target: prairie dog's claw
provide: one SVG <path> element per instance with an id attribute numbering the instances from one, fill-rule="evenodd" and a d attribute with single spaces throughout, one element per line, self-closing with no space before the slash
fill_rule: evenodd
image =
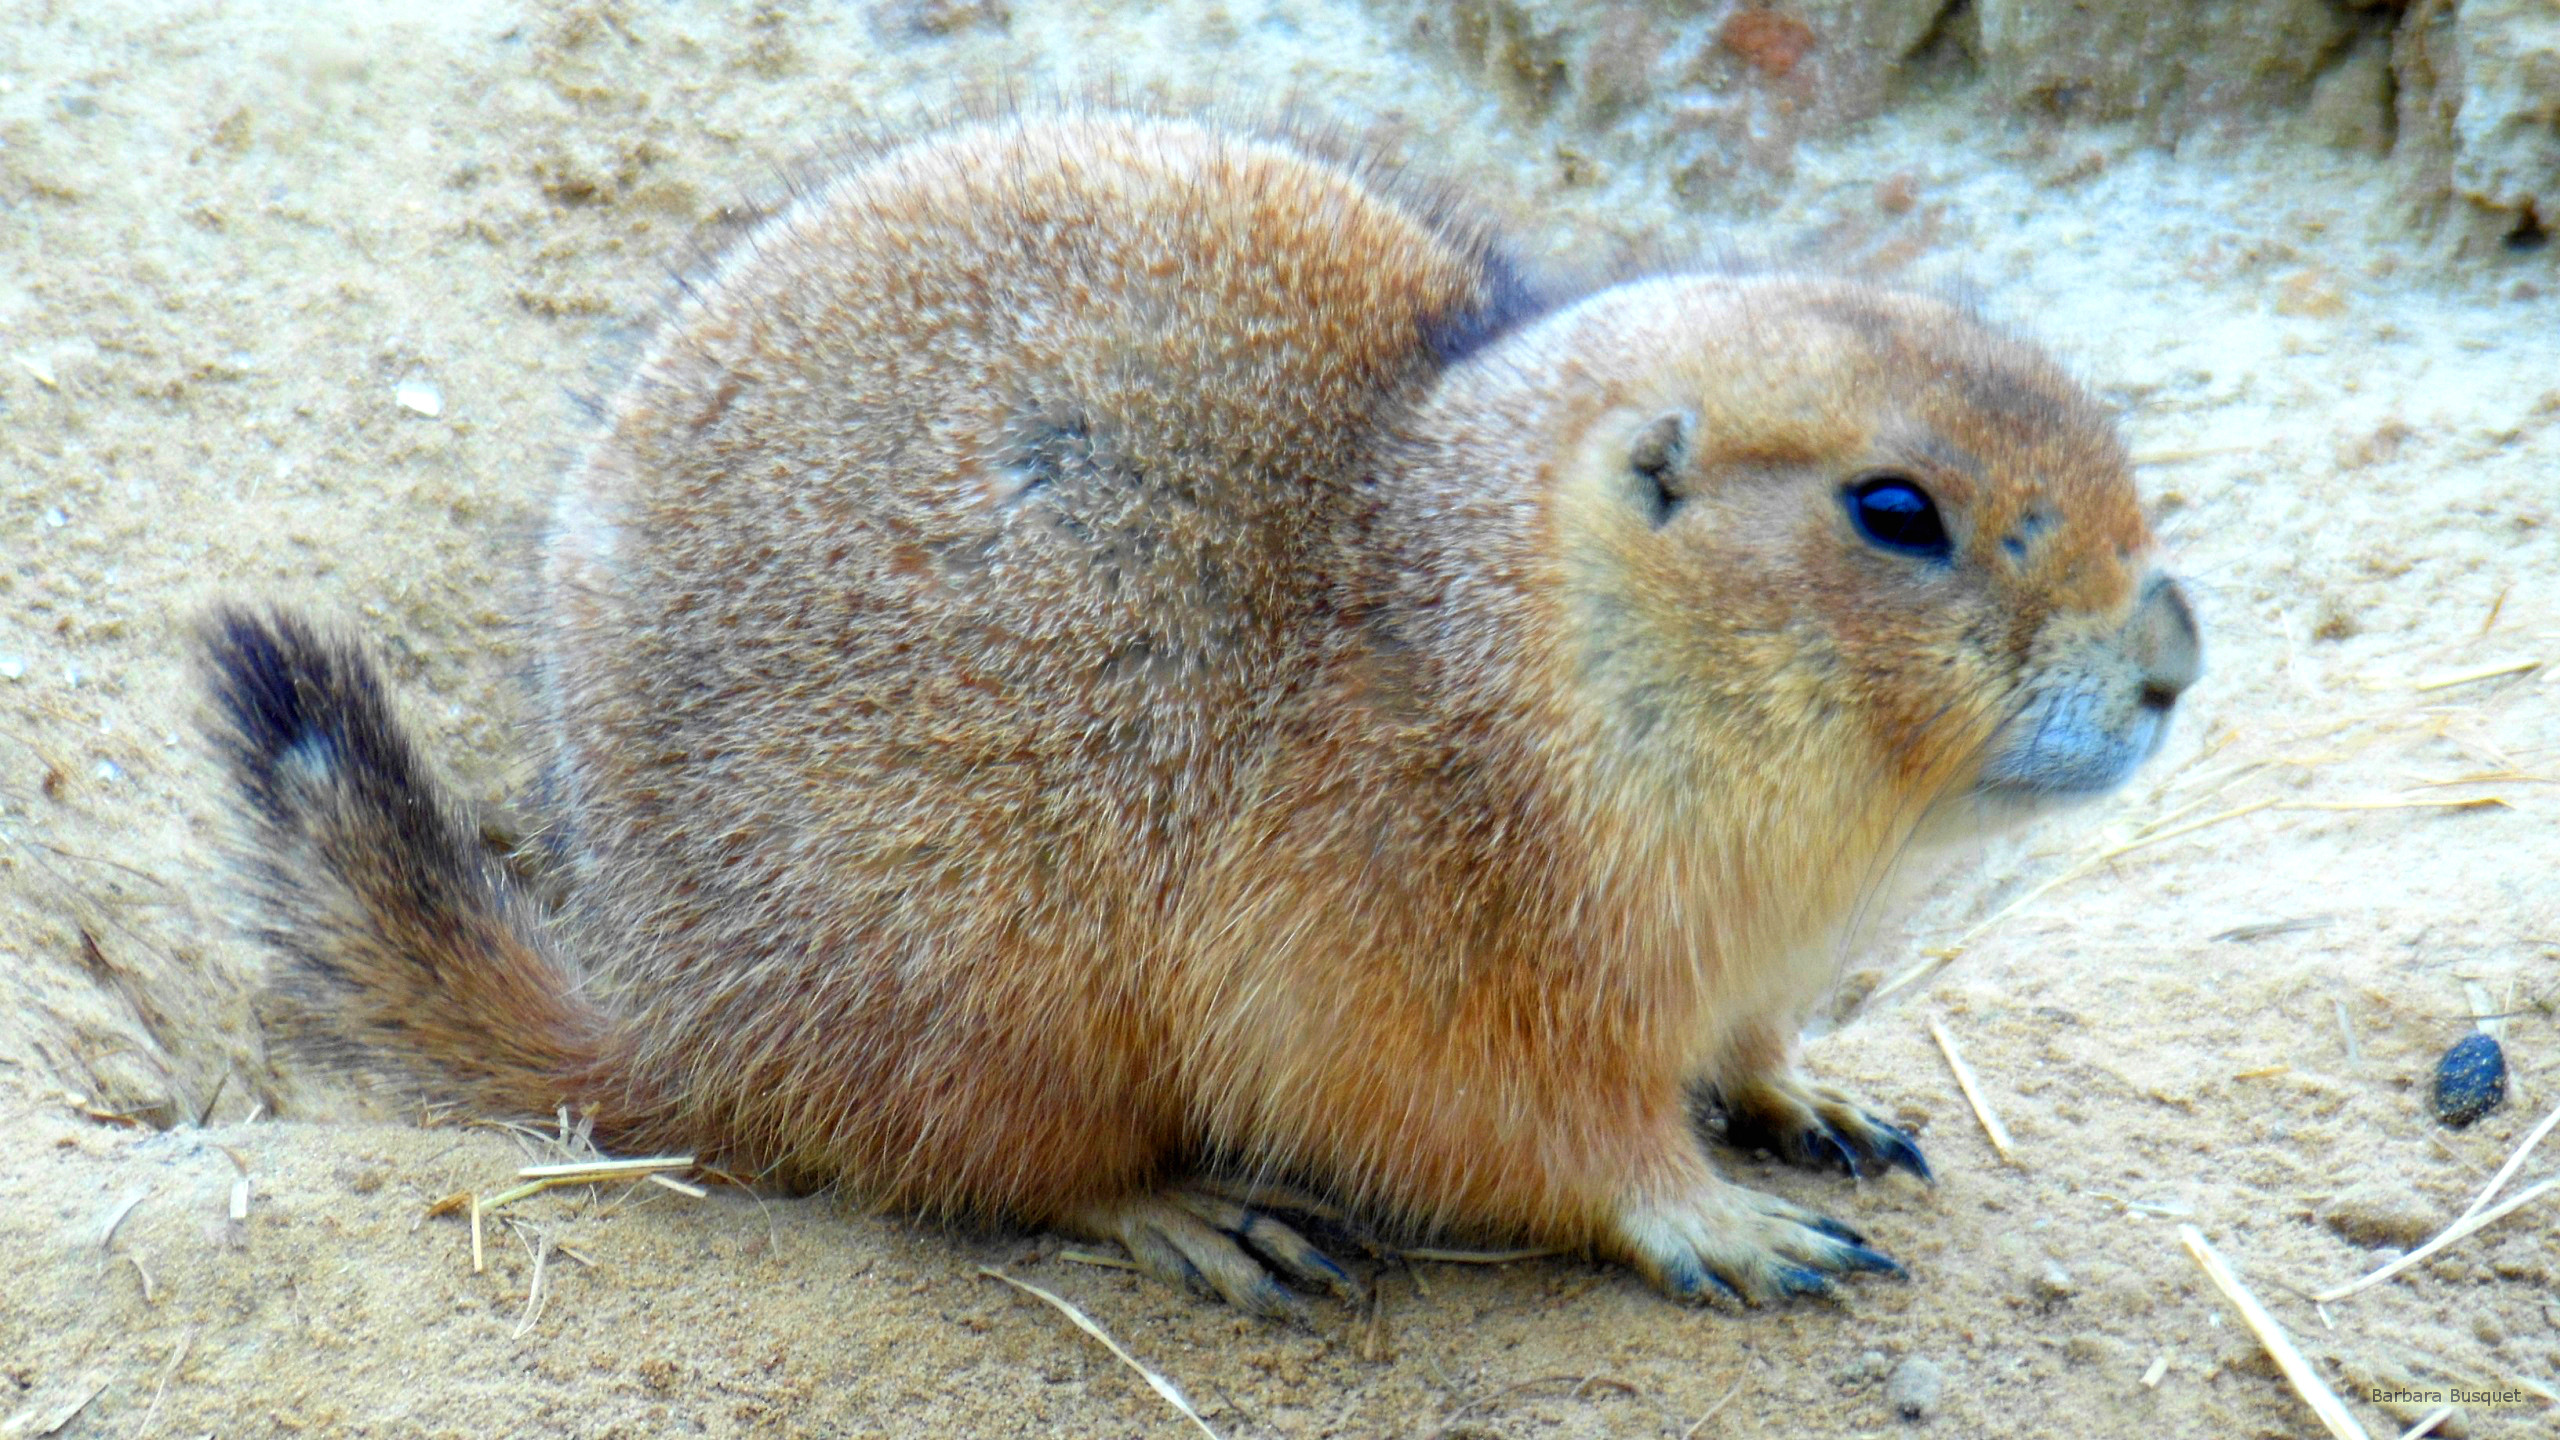
<path id="1" fill-rule="evenodd" d="M 1268 1318 L 1306 1321 L 1303 1301 L 1271 1273 L 1275 1269 L 1300 1283 L 1322 1287 L 1351 1302 L 1366 1298 L 1359 1282 L 1290 1227 L 1232 1199 L 1204 1189 L 1175 1187 L 1087 1208 L 1067 1227 L 1093 1238 L 1120 1242 L 1143 1272 L 1165 1283 L 1216 1296 L 1245 1312 Z"/>
<path id="2" fill-rule="evenodd" d="M 1214 1228 L 1239 1240 L 1259 1258 L 1301 1284 L 1325 1288 L 1347 1303 L 1365 1303 L 1367 1291 L 1353 1276 L 1289 1226 L 1232 1198 L 1198 1189 L 1182 1188 L 1168 1192 L 1167 1198 Z"/>
<path id="3" fill-rule="evenodd" d="M 1895 1126 L 1880 1121 L 1875 1123 L 1884 1133 L 1883 1145 L 1874 1153 L 1888 1166 L 1906 1170 L 1925 1183 L 1934 1184 L 1934 1175 L 1925 1157 L 1908 1133 Z"/>

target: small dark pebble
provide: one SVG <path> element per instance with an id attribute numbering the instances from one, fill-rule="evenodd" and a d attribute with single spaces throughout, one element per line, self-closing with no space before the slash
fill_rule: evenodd
<path id="1" fill-rule="evenodd" d="M 2434 1103 L 2437 1116 L 2443 1124 L 2456 1129 L 2465 1128 L 2503 1103 L 2507 1092 L 2506 1063 L 2498 1040 L 2477 1030 L 2448 1049 L 2436 1068 Z"/>

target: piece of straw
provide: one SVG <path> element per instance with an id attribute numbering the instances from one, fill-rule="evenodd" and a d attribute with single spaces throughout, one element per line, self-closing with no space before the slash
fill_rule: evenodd
<path id="1" fill-rule="evenodd" d="M 2285 802 L 2265 807 L 2285 811 L 2350 812 L 2421 809 L 2465 810 L 2484 808 L 2513 808 L 2502 797 L 2483 796 L 2449 800 L 2401 799 L 2326 802 L 2304 801 Z"/>
<path id="2" fill-rule="evenodd" d="M 1499 1265 L 1566 1254 L 1566 1248 L 1546 1247 L 1493 1251 L 1423 1248 L 1395 1249 L 1393 1253 L 1400 1259 L 1457 1264 Z"/>
<path id="3" fill-rule="evenodd" d="M 2453 1244 L 2490 1225 L 2560 1187 L 2560 1175 L 2533 1185 L 2493 1209 L 2462 1218 L 2428 1243 L 2358 1280 L 2316 1294 L 2311 1298 L 2320 1303 L 2333 1302 L 2384 1282 L 2425 1261 Z"/>
<path id="4" fill-rule="evenodd" d="M 1958 934 L 1949 944 L 1924 952 L 1924 958 L 1879 985 L 1862 1003 L 1869 1006 L 1925 978 L 1964 953 L 1972 943 L 2052 891 L 2131 853 L 2277 806 L 2281 801 L 2269 798 L 2232 808 L 2182 825 L 2142 832 L 2116 846 L 2089 854 L 2015 898 L 1999 910 Z"/>
<path id="5" fill-rule="evenodd" d="M 552 1247 L 547 1237 L 538 1237 L 534 1249 L 534 1266 L 524 1310 L 511 1338 L 521 1339 L 528 1333 L 540 1315 L 545 1297 L 543 1286 L 548 1257 Z"/>
<path id="6" fill-rule="evenodd" d="M 475 1197 L 474 1207 L 492 1211 L 550 1189 L 616 1179 L 664 1181 L 658 1172 L 692 1168 L 695 1157 L 672 1155 L 625 1160 L 609 1160 L 528 1166 L 517 1172 L 524 1183 L 484 1199 Z M 679 1183 L 667 1187 L 700 1198 L 708 1192 Z"/>
<path id="7" fill-rule="evenodd" d="M 2332 917 L 2323 915 L 2241 925 L 2210 937 L 2216 942 L 2236 942 L 2247 943 L 2303 931 L 2323 928 L 2331 923 Z"/>
<path id="8" fill-rule="evenodd" d="M 2264 798 L 2185 823 L 2161 828 L 2142 828 L 2126 841 L 2086 855 L 1965 930 L 1946 945 L 1923 950 L 1921 959 L 1884 981 L 1859 1003 L 1866 1008 L 1927 978 L 1965 953 L 1971 944 L 2052 891 L 2132 853 L 2263 811 L 2310 812 L 2352 812 L 2415 809 L 2467 810 L 2485 808 L 2512 808 L 2502 797 L 2484 796 L 2452 800 L 2289 801 L 2274 797 Z M 2164 826 L 2175 814 L 2150 822 L 2152 827 Z"/>
<path id="9" fill-rule="evenodd" d="M 161 1374 L 143 1418 L 135 1433 L 137 1440 L 146 1440 L 154 1426 L 170 1381 L 192 1351 L 195 1331 L 191 1328 L 183 1337 L 180 1345 Z"/>
<path id="10" fill-rule="evenodd" d="M 1952 1037 L 1937 1020 L 1931 1019 L 1929 1027 L 1959 1085 L 1995 1150 L 2005 1162 L 2016 1164 L 2010 1135 L 1981 1092 L 1974 1073 Z"/>
<path id="11" fill-rule="evenodd" d="M 2262 448 L 2258 443 L 2176 448 L 2148 452 L 2132 457 L 2131 464 L 2141 467 L 2182 463 L 2201 459 L 2253 453 Z"/>
<path id="12" fill-rule="evenodd" d="M 2462 987 L 2478 1030 L 2503 1043 L 2505 1036 L 2505 1016 L 2484 987 L 2474 981 L 2465 981 Z"/>
<path id="13" fill-rule="evenodd" d="M 2506 1184 L 2522 1166 L 2538 1144 L 2560 1125 L 2560 1108 L 2556 1108 L 2530 1132 L 2457 1221 L 2471 1219 L 2491 1203 Z"/>
<path id="14" fill-rule="evenodd" d="M 1027 1293 L 1051 1306 L 1112 1353 L 1211 1440 L 1218 1440 L 1217 1434 L 1196 1411 L 1172 1381 L 1138 1360 L 1072 1303 L 1044 1288 L 1022 1280 L 994 1267 L 980 1266 L 977 1273 Z"/>
<path id="15" fill-rule="evenodd" d="M 1738 1375 L 1733 1385 L 1694 1422 L 1683 1432 L 1682 1440 L 1693 1440 L 1704 1427 L 1738 1395 L 1744 1384 L 1744 1376 Z"/>
<path id="16" fill-rule="evenodd" d="M 1567 1399 L 1579 1399 L 1595 1386 L 1608 1388 L 1625 1395 L 1642 1397 L 1643 1393 L 1638 1387 L 1613 1377 L 1595 1373 L 1578 1376 L 1569 1373 L 1531 1377 L 1468 1401 L 1449 1413 L 1438 1428 L 1431 1432 L 1433 1440 L 1461 1433 L 1461 1425 L 1471 1415 L 1538 1388 L 1568 1383 Z"/>
<path id="17" fill-rule="evenodd" d="M 2238 1278 L 2197 1227 L 2183 1223 L 2179 1228 L 2181 1241 L 2212 1283 L 2231 1302 L 2290 1383 L 2337 1440 L 2372 1440 L 2369 1435 L 2286 1335 L 2280 1325 Z"/>
<path id="18" fill-rule="evenodd" d="M 2495 628 L 2511 589 L 2511 585 L 2500 589 L 2474 639 L 2485 637 Z"/>
<path id="19" fill-rule="evenodd" d="M 2398 1440 L 2417 1440 L 2435 1431 L 2436 1427 L 2456 1414 L 2456 1406 L 2444 1405 L 2430 1411 L 2400 1436 Z"/>
<path id="20" fill-rule="evenodd" d="M 2542 660 L 2529 658 L 2501 663 L 2472 670 L 2454 673 L 2417 682 L 2413 687 L 2418 692 L 2425 693 L 2512 675 L 2527 673 L 2540 668 Z"/>
<path id="21" fill-rule="evenodd" d="M 519 1179 L 567 1181 L 637 1177 L 660 1171 L 688 1169 L 694 1167 L 695 1157 L 691 1155 L 664 1155 L 631 1159 L 599 1160 L 526 1166 L 517 1171 Z"/>
<path id="22" fill-rule="evenodd" d="M 101 1252 L 111 1248 L 114 1238 L 122 1223 L 132 1210 L 151 1195 L 151 1190 L 146 1187 L 130 1194 L 112 1210 L 102 1225 L 98 1244 Z"/>

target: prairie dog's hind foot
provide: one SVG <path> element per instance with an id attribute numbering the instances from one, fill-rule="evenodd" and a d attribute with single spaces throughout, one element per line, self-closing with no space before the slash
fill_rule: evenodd
<path id="1" fill-rule="evenodd" d="M 1090 1238 L 1120 1243 L 1143 1272 L 1167 1284 L 1219 1297 L 1243 1311 L 1268 1318 L 1302 1318 L 1302 1302 L 1273 1272 L 1307 1286 L 1325 1289 L 1352 1303 L 1365 1299 L 1365 1290 L 1353 1276 L 1288 1225 L 1240 1201 L 1205 1186 L 1181 1185 L 1094 1205 L 1071 1218 L 1063 1228 Z"/>
<path id="2" fill-rule="evenodd" d="M 1719 1294 L 1734 1302 L 1753 1304 L 1797 1296 L 1832 1297 L 1834 1275 L 1853 1273 L 1904 1274 L 1898 1262 L 1866 1245 L 1864 1237 L 1844 1225 L 1779 1198 L 1709 1176 L 1673 1198 L 1630 1205 L 1620 1218 L 1616 1238 L 1627 1260 L 1658 1289 L 1676 1299 L 1698 1302 Z"/>
<path id="3" fill-rule="evenodd" d="M 1844 1091 L 1811 1081 L 1790 1066 L 1716 1089 L 1715 1098 L 1727 1117 L 1724 1140 L 1737 1148 L 1764 1149 L 1790 1163 L 1813 1168 L 1840 1168 L 1853 1177 L 1867 1177 L 1898 1167 L 1931 1184 L 1935 1175 L 1910 1133 L 1875 1116 Z"/>

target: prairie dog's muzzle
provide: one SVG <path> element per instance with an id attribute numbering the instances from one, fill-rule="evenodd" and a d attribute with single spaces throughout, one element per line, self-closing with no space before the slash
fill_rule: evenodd
<path id="1" fill-rule="evenodd" d="M 1994 738 L 1980 784 L 1981 790 L 2014 796 L 2055 798 L 2098 794 L 2117 787 L 2162 746 L 2174 705 L 2201 673 L 2201 640 L 2192 609 L 2174 578 L 2156 571 L 2145 579 L 2132 614 L 2117 628 L 2057 622 L 2037 641 L 2027 674 L 2024 701 Z"/>

